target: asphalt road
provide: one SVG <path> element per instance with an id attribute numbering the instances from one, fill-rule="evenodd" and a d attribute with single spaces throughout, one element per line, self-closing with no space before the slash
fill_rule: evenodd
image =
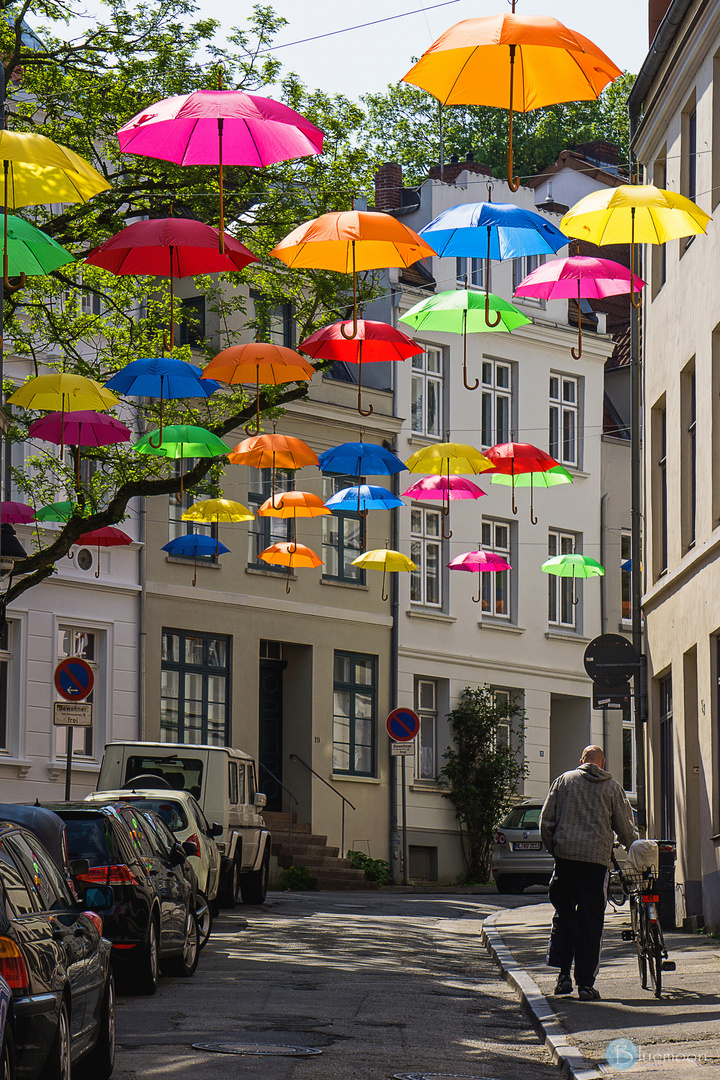
<path id="1" fill-rule="evenodd" d="M 511 991 L 499 977 L 478 939 L 482 918 L 499 908 L 527 904 L 532 897 L 500 898 L 493 895 L 392 893 L 271 893 L 265 906 L 222 913 L 192 979 L 163 979 L 154 997 L 121 996 L 118 1009 L 118 1048 L 114 1080 L 194 1080 L 211 1075 L 214 1080 L 236 1077 L 261 1080 L 336 1080 L 430 1074 L 520 1080 L 557 1080 L 558 1074 Z M 321 1049 L 322 1054 L 302 1057 L 217 1054 L 191 1048 L 194 1042 L 228 1042 Z"/>

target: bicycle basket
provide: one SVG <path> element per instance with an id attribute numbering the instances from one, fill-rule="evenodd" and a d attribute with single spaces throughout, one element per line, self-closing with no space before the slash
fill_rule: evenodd
<path id="1" fill-rule="evenodd" d="M 649 888 L 652 872 L 651 868 L 646 867 L 641 870 L 624 869 L 622 873 L 623 882 L 627 890 L 633 892 L 640 892 Z"/>

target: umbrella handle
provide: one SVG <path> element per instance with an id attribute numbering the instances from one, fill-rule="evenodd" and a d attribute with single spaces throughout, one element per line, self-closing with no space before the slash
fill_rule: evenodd
<path id="1" fill-rule="evenodd" d="M 471 597 L 473 603 L 480 603 L 482 598 L 481 595 L 481 574 L 478 574 L 478 597 Z"/>
<path id="2" fill-rule="evenodd" d="M 5 292 L 9 294 L 13 294 L 23 288 L 26 283 L 26 276 L 23 271 L 19 276 L 19 283 L 16 285 L 11 284 L 8 274 L 8 229 L 7 220 L 8 216 L 7 209 L 7 177 L 8 163 L 5 161 L 5 195 L 4 218 L 4 237 L 3 260 L 3 281 Z"/>
<path id="3" fill-rule="evenodd" d="M 285 590 L 286 594 L 289 594 L 291 586 L 290 580 L 290 576 L 291 566 L 288 562 L 288 569 L 286 577 Z"/>
<path id="4" fill-rule="evenodd" d="M 490 320 L 489 284 L 490 276 L 490 255 L 491 229 L 489 225 L 487 228 L 487 249 L 485 279 L 485 322 L 487 327 L 493 328 L 499 324 L 501 320 L 501 314 L 498 310 L 495 321 Z"/>
<path id="5" fill-rule="evenodd" d="M 254 430 L 252 430 L 250 425 L 246 425 L 245 430 L 246 434 L 253 436 L 258 435 L 260 430 L 260 416 L 259 393 L 259 363 L 256 367 L 256 418 Z"/>
<path id="6" fill-rule="evenodd" d="M 387 601 L 390 596 L 385 594 L 386 569 L 383 565 L 383 575 L 381 587 L 381 597 L 383 601 Z"/>
<path id="7" fill-rule="evenodd" d="M 358 366 L 359 371 L 358 382 L 358 387 L 357 410 L 360 415 L 364 416 L 368 416 L 372 414 L 374 410 L 372 403 L 369 404 L 369 408 L 365 411 L 362 407 L 362 359 L 360 358 Z M 343 327 L 341 323 L 341 332 L 342 334 Z"/>
<path id="8" fill-rule="evenodd" d="M 582 356 L 582 326 L 581 322 L 582 318 L 582 314 L 580 305 L 581 301 L 581 287 L 580 278 L 578 278 L 578 297 L 577 301 L 578 307 L 578 344 L 577 351 L 573 348 L 571 348 L 571 355 L 575 360 L 579 360 Z"/>
<path id="9" fill-rule="evenodd" d="M 533 498 L 533 489 L 532 472 L 530 475 L 530 520 L 532 525 L 537 525 L 538 519 L 536 515 L 534 515 Z"/>
<path id="10" fill-rule="evenodd" d="M 445 520 L 444 515 L 441 520 L 441 534 L 443 539 L 450 539 L 453 535 L 453 531 L 449 530 L 447 533 L 445 530 Z"/>
<path id="11" fill-rule="evenodd" d="M 466 323 L 467 317 L 467 313 L 465 310 L 463 313 L 463 382 L 466 389 L 472 391 L 478 388 L 480 381 L 476 377 L 474 384 L 469 384 L 467 378 L 466 354 L 467 336 Z"/>
<path id="12" fill-rule="evenodd" d="M 159 427 L 158 436 L 158 442 L 153 444 L 152 435 L 148 435 L 148 443 L 151 448 L 155 449 L 159 449 L 162 444 L 163 418 L 164 400 L 162 393 L 162 382 L 165 376 L 161 376 L 161 386 L 160 409 Z"/>
<path id="13" fill-rule="evenodd" d="M 352 257 L 353 294 L 353 328 L 351 334 L 346 334 L 344 326 L 341 323 L 340 331 L 343 338 L 350 340 L 356 337 L 357 333 L 357 294 L 356 275 L 355 252 L 355 240 L 351 241 Z"/>
<path id="14" fill-rule="evenodd" d="M 642 305 L 642 298 L 641 294 L 637 294 L 638 298 L 636 303 L 636 295 L 634 287 L 635 279 L 634 267 L 635 257 L 635 243 L 634 239 L 635 221 L 635 207 L 631 207 L 631 248 L 630 263 L 631 285 L 630 298 L 632 306 L 638 311 Z"/>
<path id="15" fill-rule="evenodd" d="M 192 583 L 192 587 L 196 587 L 197 569 L 197 549 L 195 553 L 194 566 L 194 574 Z"/>
<path id="16" fill-rule="evenodd" d="M 507 160 L 507 182 L 511 191 L 515 192 L 519 189 L 520 181 L 518 177 L 513 178 L 513 92 L 515 51 L 516 47 L 513 43 L 510 47 L 510 94 L 509 117 L 509 136 Z"/>
<path id="17" fill-rule="evenodd" d="M 20 279 L 17 285 L 12 285 L 7 276 L 7 273 L 4 274 L 3 280 L 4 290 L 6 294 L 12 294 L 21 290 L 26 284 L 26 276 L 23 271 L 19 276 Z"/>
<path id="18" fill-rule="evenodd" d="M 571 598 L 573 606 L 579 604 L 579 596 L 576 596 L 575 591 L 575 574 L 573 569 L 572 584 L 572 596 Z"/>

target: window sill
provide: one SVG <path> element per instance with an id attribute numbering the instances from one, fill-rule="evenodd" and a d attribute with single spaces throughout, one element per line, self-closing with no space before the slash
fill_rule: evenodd
<path id="1" fill-rule="evenodd" d="M 633 628 L 632 620 L 626 620 L 622 619 L 619 625 L 619 631 L 622 633 L 631 633 Z"/>
<path id="2" fill-rule="evenodd" d="M 413 618 L 451 624 L 457 621 L 456 617 L 444 614 L 440 611 L 410 609 L 406 611 L 407 618 Z"/>
<path id="3" fill-rule="evenodd" d="M 487 619 L 483 619 L 477 624 L 480 629 L 485 630 L 499 631 L 504 633 L 519 634 L 525 633 L 526 628 L 507 622 L 503 622 Z"/>
<path id="4" fill-rule="evenodd" d="M 354 582 L 337 579 L 321 577 L 320 584 L 324 586 L 337 587 L 359 591 L 369 592 L 369 586 Z"/>
<path id="5" fill-rule="evenodd" d="M 0 766 L 4 766 L 10 768 L 14 768 L 18 777 L 23 780 L 27 775 L 33 763 L 29 760 L 15 758 L 6 753 L 0 752 Z"/>
<path id="6" fill-rule="evenodd" d="M 277 571 L 252 567 L 245 567 L 245 574 L 251 575 L 267 577 L 276 579 L 287 578 L 287 572 L 285 568 Z M 293 581 L 297 580 L 297 575 L 292 572 L 289 576 L 289 580 Z"/>
<path id="7" fill-rule="evenodd" d="M 436 781 L 414 778 L 410 784 L 410 790 L 425 793 L 435 793 L 441 796 L 446 793 L 448 789 L 437 783 Z"/>
<path id="8" fill-rule="evenodd" d="M 379 785 L 381 782 L 379 778 L 373 777 L 358 776 L 350 774 L 338 774 L 332 773 L 330 779 L 336 782 L 366 783 L 370 784 Z"/>
<path id="9" fill-rule="evenodd" d="M 194 557 L 176 556 L 167 555 L 165 559 L 166 563 L 170 563 L 194 566 L 215 569 L 220 569 L 220 564 L 218 560 L 207 561 L 201 558 L 196 561 Z"/>
<path id="10" fill-rule="evenodd" d="M 100 763 L 92 761 L 86 758 L 79 760 L 73 757 L 71 769 L 71 773 L 85 773 L 97 775 L 100 769 Z M 66 760 L 50 762 L 46 764 L 48 774 L 50 781 L 57 781 L 66 774 Z"/>
<path id="11" fill-rule="evenodd" d="M 592 639 L 583 636 L 577 632 L 569 631 L 553 630 L 545 633 L 545 639 L 551 640 L 583 644 L 589 644 Z"/>
<path id="12" fill-rule="evenodd" d="M 408 437 L 407 441 L 409 445 L 425 446 L 442 442 L 443 435 L 429 435 L 418 432 L 414 432 Z"/>

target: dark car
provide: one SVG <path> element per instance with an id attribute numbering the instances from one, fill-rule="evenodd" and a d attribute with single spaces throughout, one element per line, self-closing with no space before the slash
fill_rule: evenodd
<path id="1" fill-rule="evenodd" d="M 93 910 L 83 910 L 71 893 L 58 867 L 34 834 L 11 823 L 0 822 L 0 973 L 12 989 L 13 1002 L 16 1076 L 33 1080 L 39 1075 L 56 1080 L 70 1080 L 71 1070 L 80 1060 L 93 1080 L 106 1080 L 113 1071 L 115 1045 L 115 993 L 111 962 L 111 944 L 102 937 L 102 917 Z M 87 891 L 86 903 L 103 909 L 113 902 L 112 889 L 96 888 Z"/>
<path id="2" fill-rule="evenodd" d="M 8 821 L 27 829 L 39 839 L 45 849 L 51 856 L 65 878 L 75 899 L 79 898 L 75 889 L 67 847 L 66 832 L 64 822 L 53 812 L 39 805 L 0 803 L 0 821 Z M 87 868 L 76 863 L 75 873 Z"/>
<path id="3" fill-rule="evenodd" d="M 129 804 L 112 804 L 62 803 L 49 806 L 64 822 L 70 863 L 87 859 L 88 867 L 74 878 L 79 893 L 96 884 L 112 885 L 114 896 L 113 908 L 105 914 L 105 936 L 113 943 L 113 960 L 118 980 L 134 991 L 151 994 L 157 989 L 161 961 L 167 973 L 186 974 L 187 914 L 192 908 L 192 891 L 180 868 L 186 858 L 180 849 L 167 856 L 156 851 L 150 824 Z"/>
<path id="4" fill-rule="evenodd" d="M 12 991 L 5 979 L 0 975 L 0 1080 L 14 1080 L 15 1071 L 14 1064 L 14 1047 L 12 1001 Z"/>

